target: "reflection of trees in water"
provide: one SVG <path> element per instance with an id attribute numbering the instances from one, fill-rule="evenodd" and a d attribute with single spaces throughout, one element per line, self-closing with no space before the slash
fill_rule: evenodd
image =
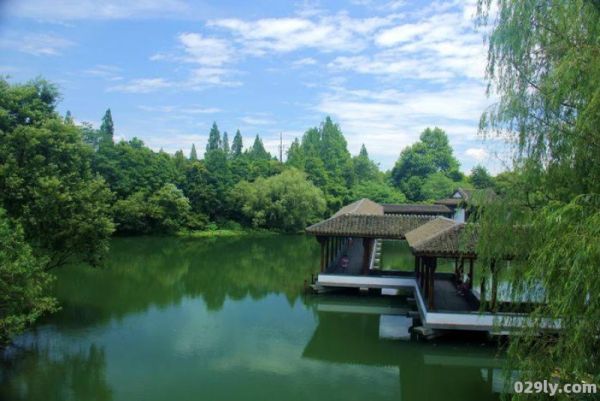
<path id="1" fill-rule="evenodd" d="M 150 306 L 164 307 L 178 303 L 185 296 L 201 296 L 210 310 L 219 310 L 227 298 L 237 300 L 249 297 L 259 299 L 270 293 L 283 293 L 292 305 L 301 293 L 304 280 L 308 279 L 318 264 L 318 248 L 315 241 L 303 236 L 276 236 L 263 238 L 238 238 L 209 240 L 163 237 L 123 238 L 114 240 L 105 269 L 93 269 L 81 266 L 73 266 L 58 272 L 59 278 L 56 282 L 56 292 L 64 310 L 51 319 L 59 319 L 61 327 L 86 325 L 114 317 L 120 318 L 128 314 L 145 310 Z"/>
<path id="2" fill-rule="evenodd" d="M 107 383 L 105 375 L 106 363 L 104 349 L 91 345 L 87 351 L 83 350 L 72 353 L 67 352 L 54 354 L 49 348 L 40 349 L 34 348 L 29 350 L 16 352 L 15 356 L 2 364 L 4 371 L 0 378 L 0 399 L 15 401 L 37 400 L 56 401 L 107 401 L 112 399 L 112 392 Z"/>

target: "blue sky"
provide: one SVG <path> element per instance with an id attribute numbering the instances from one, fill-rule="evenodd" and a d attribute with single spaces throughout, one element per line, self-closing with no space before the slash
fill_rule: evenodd
<path id="1" fill-rule="evenodd" d="M 340 124 L 354 155 L 364 142 L 372 158 L 385 169 L 391 168 L 403 148 L 415 141 L 426 126 L 438 126 L 446 130 L 464 172 L 480 162 L 496 172 L 501 169 L 498 141 L 482 141 L 477 135 L 478 118 L 491 102 L 485 92 L 486 49 L 482 34 L 474 29 L 474 0 L 419 1 L 365 0 L 320 2 L 141 0 L 137 1 L 49 0 L 7 0 L 0 2 L 0 74 L 8 74 L 13 82 L 23 81 L 40 75 L 58 84 L 63 96 L 59 111 L 70 110 L 76 119 L 97 125 L 107 107 L 112 109 L 117 138 L 141 137 L 151 148 L 173 152 L 180 148 L 188 152 L 192 143 L 203 150 L 212 121 L 231 134 L 239 127 L 247 145 L 260 133 L 268 149 L 275 154 L 281 131 L 286 145 L 329 115 Z"/>

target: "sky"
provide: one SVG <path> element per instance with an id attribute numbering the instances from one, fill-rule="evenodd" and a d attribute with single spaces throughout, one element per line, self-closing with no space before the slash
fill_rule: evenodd
<path id="1" fill-rule="evenodd" d="M 319 125 L 327 115 L 340 125 L 351 153 L 356 155 L 364 142 L 371 156 L 384 170 L 393 167 L 402 149 L 417 141 L 423 128 L 437 126 L 446 131 L 464 172 L 481 163 L 495 173 L 505 168 L 501 142 L 478 137 L 479 117 L 494 100 L 486 95 L 485 65 L 487 53 L 483 33 L 474 26 L 475 0 L 411 1 L 407 0 L 293 1 L 230 1 L 144 0 L 128 1 L 106 0 L 0 0 L 0 74 L 9 76 L 11 82 L 24 82 L 39 75 L 57 84 L 63 96 L 58 108 L 61 113 L 70 110 L 76 121 L 98 125 L 105 110 L 111 108 L 117 139 L 141 138 L 150 148 L 174 152 L 180 148 L 189 153 L 192 143 L 203 150 L 213 121 L 231 137 L 239 128 L 248 146 L 259 133 L 269 151 L 276 155 L 281 133 L 285 148 L 308 129 Z"/>

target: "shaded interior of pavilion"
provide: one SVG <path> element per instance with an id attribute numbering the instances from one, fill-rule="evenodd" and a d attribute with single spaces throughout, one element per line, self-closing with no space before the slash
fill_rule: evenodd
<path id="1" fill-rule="evenodd" d="M 401 208 L 396 207 L 393 214 L 385 213 L 390 205 L 382 206 L 366 198 L 346 206 L 329 218 L 307 228 L 305 232 L 315 236 L 320 245 L 320 274 L 332 275 L 406 276 L 414 278 L 428 310 L 432 311 L 471 312 L 483 310 L 497 311 L 514 307 L 507 298 L 499 296 L 498 274 L 486 274 L 495 270 L 493 265 L 486 271 L 476 268 L 477 231 L 471 223 L 459 223 L 446 217 L 447 211 L 434 205 L 418 205 L 424 208 L 412 207 L 412 213 L 397 213 Z M 377 262 L 381 259 L 381 240 L 406 240 L 415 259 L 410 269 L 394 270 L 381 270 Z M 438 267 L 440 261 L 449 261 L 453 264 L 452 271 L 439 272 Z M 421 214 L 425 209 L 429 214 Z"/>

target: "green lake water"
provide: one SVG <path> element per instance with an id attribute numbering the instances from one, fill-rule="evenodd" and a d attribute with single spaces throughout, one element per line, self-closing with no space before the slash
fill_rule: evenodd
<path id="1" fill-rule="evenodd" d="M 475 338 L 447 338 L 429 342 L 387 339 L 380 315 L 329 311 L 323 306 L 353 307 L 367 304 L 411 308 L 402 297 L 379 297 L 348 294 L 333 296 L 304 295 L 303 284 L 319 266 L 319 248 L 314 238 L 299 236 L 277 236 L 258 238 L 200 239 L 161 238 L 115 238 L 105 267 L 100 270 L 75 265 L 58 271 L 54 290 L 63 308 L 16 340 L 16 345 L 5 351 L 0 362 L 0 401 L 89 401 L 286 400 L 333 400 L 478 401 L 497 400 L 501 387 L 501 364 L 495 348 Z"/>

